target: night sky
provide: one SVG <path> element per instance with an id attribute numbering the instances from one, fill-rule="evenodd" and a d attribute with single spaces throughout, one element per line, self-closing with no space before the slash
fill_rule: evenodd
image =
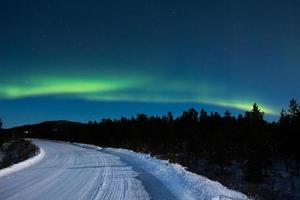
<path id="1" fill-rule="evenodd" d="M 300 0 L 196 0 L 192 1 L 172 0 L 161 1 L 157 0 L 53 0 L 49 1 L 35 0 L 0 0 L 0 116 L 7 127 L 50 120 L 63 119 L 80 121 L 99 120 L 104 117 L 117 118 L 121 116 L 130 116 L 142 112 L 153 115 L 161 115 L 171 111 L 176 115 L 193 106 L 198 110 L 202 108 L 223 113 L 227 108 L 236 114 L 250 109 L 253 103 L 257 102 L 269 119 L 276 119 L 282 107 L 286 107 L 291 97 L 300 100 Z"/>

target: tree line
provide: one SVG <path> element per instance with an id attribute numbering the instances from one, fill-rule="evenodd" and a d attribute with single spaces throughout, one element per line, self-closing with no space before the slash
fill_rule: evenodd
<path id="1" fill-rule="evenodd" d="M 282 110 L 279 121 L 277 122 L 267 122 L 264 118 L 264 114 L 255 102 L 251 111 L 249 111 L 234 117 L 228 110 L 222 115 L 216 112 L 209 113 L 203 109 L 198 111 L 193 108 L 183 112 L 182 115 L 175 118 L 170 111 L 166 116 L 148 116 L 144 114 L 139 114 L 135 117 L 127 118 L 123 117 L 119 119 L 103 119 L 99 122 L 95 121 L 91 121 L 86 124 L 61 121 L 53 122 L 46 122 L 40 124 L 20 127 L 9 130 L 9 137 L 27 137 L 53 139 L 94 144 L 105 147 L 116 147 L 130 149 L 141 152 L 150 153 L 154 155 L 164 155 L 172 161 L 179 162 L 192 170 L 197 165 L 197 158 L 203 158 L 219 166 L 221 173 L 225 173 L 227 168 L 233 161 L 237 161 L 243 164 L 243 168 L 246 180 L 252 182 L 258 182 L 268 175 L 268 169 L 270 169 L 276 160 L 284 160 L 287 172 L 293 170 L 299 177 L 299 168 L 300 152 L 298 147 L 298 143 L 300 138 L 300 107 L 296 100 L 292 99 L 287 110 Z M 291 165 L 290 159 L 294 162 Z"/>

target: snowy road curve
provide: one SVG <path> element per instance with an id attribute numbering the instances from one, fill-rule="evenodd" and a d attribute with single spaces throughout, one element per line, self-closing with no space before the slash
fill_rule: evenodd
<path id="1" fill-rule="evenodd" d="M 61 200 L 97 199 L 114 200 L 134 200 L 139 199 L 170 200 L 174 199 L 183 200 L 242 200 L 249 199 L 245 195 L 236 191 L 230 190 L 219 183 L 208 179 L 202 176 L 189 172 L 181 166 L 177 164 L 172 164 L 167 161 L 156 159 L 148 155 L 122 149 L 106 148 L 102 149 L 95 146 L 80 144 L 74 144 L 56 141 L 40 140 L 34 139 L 33 142 L 37 144 L 41 150 L 40 154 L 32 158 L 0 171 L 0 200 L 4 200 L 8 199 L 15 200 L 39 199 L 44 200 L 50 199 Z"/>
<path id="2" fill-rule="evenodd" d="M 36 164 L 18 172 L 0 178 L 0 199 L 57 199 L 110 199 L 114 200 L 123 199 L 131 200 L 138 199 L 175 199 L 173 194 L 166 189 L 155 177 L 148 173 L 143 173 L 142 169 L 133 169 L 133 167 L 119 158 L 118 156 L 110 154 L 100 150 L 89 149 L 66 143 L 42 140 L 34 140 L 34 143 L 41 147 L 45 153 L 44 158 Z"/>

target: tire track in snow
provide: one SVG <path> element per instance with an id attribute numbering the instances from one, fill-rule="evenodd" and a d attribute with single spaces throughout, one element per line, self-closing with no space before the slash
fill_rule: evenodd
<path id="1" fill-rule="evenodd" d="M 50 199 L 99 199 L 103 200 L 112 199 L 116 200 L 120 199 L 129 200 L 141 199 L 146 200 L 152 198 L 151 193 L 149 195 L 143 185 L 144 179 L 151 180 L 155 178 L 148 174 L 144 174 L 141 176 L 140 172 L 135 171 L 134 167 L 120 159 L 118 156 L 103 152 L 79 147 L 71 144 L 59 142 L 43 140 L 33 140 L 33 142 L 40 146 L 46 153 L 44 159 L 40 162 L 17 173 L 0 178 L 0 199 L 41 199 L 45 200 Z M 165 193 L 161 197 L 172 196 L 164 189 L 160 189 L 160 185 L 155 184 L 158 182 L 153 182 L 152 187 L 160 193 Z M 147 187 L 151 184 L 148 180 Z"/>

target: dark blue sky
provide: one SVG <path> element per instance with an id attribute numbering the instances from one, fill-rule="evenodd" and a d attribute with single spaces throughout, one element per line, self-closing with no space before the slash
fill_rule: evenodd
<path id="1" fill-rule="evenodd" d="M 157 115 L 163 114 L 170 110 L 178 114 L 189 107 L 204 108 L 210 111 L 222 112 L 228 109 L 238 113 L 251 108 L 252 103 L 257 102 L 270 119 L 275 119 L 281 108 L 286 106 L 291 98 L 300 99 L 300 83 L 299 79 L 300 69 L 300 2 L 296 0 L 250 0 L 240 1 L 236 0 L 170 1 L 147 0 L 111 1 L 88 0 L 84 1 L 69 0 L 35 1 L 0 1 L 0 115 L 7 127 L 46 120 L 65 119 L 85 121 L 109 117 L 131 116 L 139 112 Z"/>

